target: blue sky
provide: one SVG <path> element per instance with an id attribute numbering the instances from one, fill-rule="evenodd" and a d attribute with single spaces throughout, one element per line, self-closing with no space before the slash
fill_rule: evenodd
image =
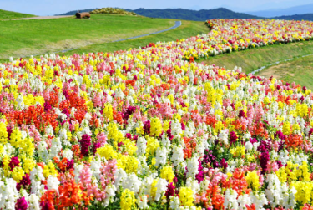
<path id="1" fill-rule="evenodd" d="M 88 9 L 108 7 L 116 7 L 128 9 L 135 9 L 139 8 L 152 9 L 178 8 L 189 9 L 212 9 L 222 7 L 228 8 L 238 12 L 254 11 L 268 9 L 282 9 L 305 4 L 311 4 L 312 0 L 236 0 L 166 0 L 115 0 L 109 1 L 107 0 L 0 0 L 0 9 L 4 9 L 14 11 L 39 15 L 49 15 L 65 13 L 71 10 L 80 9 Z"/>

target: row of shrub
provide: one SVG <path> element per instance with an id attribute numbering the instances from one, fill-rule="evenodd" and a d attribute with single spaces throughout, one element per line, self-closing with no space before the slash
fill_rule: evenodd
<path id="1" fill-rule="evenodd" d="M 100 9 L 96 9 L 90 12 L 90 14 L 118 14 L 133 15 L 137 15 L 137 14 L 133 12 L 129 12 L 122 9 L 114 8 L 104 8 Z"/>

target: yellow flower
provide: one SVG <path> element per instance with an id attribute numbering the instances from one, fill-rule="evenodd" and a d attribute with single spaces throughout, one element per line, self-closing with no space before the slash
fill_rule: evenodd
<path id="1" fill-rule="evenodd" d="M 136 200 L 134 194 L 134 192 L 129 190 L 130 189 L 125 189 L 122 193 L 121 197 L 120 198 L 120 206 L 122 210 L 132 210 L 135 205 Z"/>
<path id="2" fill-rule="evenodd" d="M 194 204 L 193 205 L 194 200 L 194 196 L 193 193 L 194 193 L 190 187 L 181 187 L 179 193 L 179 198 L 181 207 L 182 206 L 193 206 Z"/>
<path id="3" fill-rule="evenodd" d="M 260 186 L 259 177 L 256 172 L 257 171 L 251 171 L 253 172 L 248 172 L 247 177 L 246 175 L 246 180 L 248 184 L 252 186 L 252 189 L 256 191 L 258 190 Z"/>
<path id="4" fill-rule="evenodd" d="M 174 171 L 173 171 L 171 166 L 165 166 L 161 169 L 160 173 L 160 177 L 168 181 L 169 182 L 173 182 L 174 176 Z"/>

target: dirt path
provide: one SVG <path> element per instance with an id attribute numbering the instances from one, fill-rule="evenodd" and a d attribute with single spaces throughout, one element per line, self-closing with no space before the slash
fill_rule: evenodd
<path id="1" fill-rule="evenodd" d="M 59 16 L 42 16 L 27 18 L 22 18 L 25 19 L 57 19 L 62 18 L 73 17 L 73 15 L 61 15 Z"/>
<path id="2" fill-rule="evenodd" d="M 58 16 L 41 16 L 28 18 L 12 19 L 2 19 L 1 21 L 17 20 L 21 20 L 25 19 L 23 20 L 34 19 L 57 19 L 64 18 L 73 17 L 73 15 L 60 15 Z"/>

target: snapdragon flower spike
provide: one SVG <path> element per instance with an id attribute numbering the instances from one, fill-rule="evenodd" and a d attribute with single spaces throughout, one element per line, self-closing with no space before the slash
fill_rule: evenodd
<path id="1" fill-rule="evenodd" d="M 28 203 L 25 199 L 25 197 L 22 197 L 18 199 L 16 204 L 15 205 L 15 209 L 18 210 L 27 210 L 28 208 Z"/>
<path id="2" fill-rule="evenodd" d="M 24 190 L 26 188 L 31 184 L 31 181 L 28 174 L 25 174 L 23 177 L 23 178 L 19 183 L 18 182 L 16 187 L 19 192 L 22 186 Z"/>
<path id="3" fill-rule="evenodd" d="M 91 146 L 91 137 L 89 135 L 85 134 L 82 137 L 81 141 L 80 139 L 81 151 L 81 152 L 83 156 L 88 156 L 89 152 L 89 146 Z"/>

